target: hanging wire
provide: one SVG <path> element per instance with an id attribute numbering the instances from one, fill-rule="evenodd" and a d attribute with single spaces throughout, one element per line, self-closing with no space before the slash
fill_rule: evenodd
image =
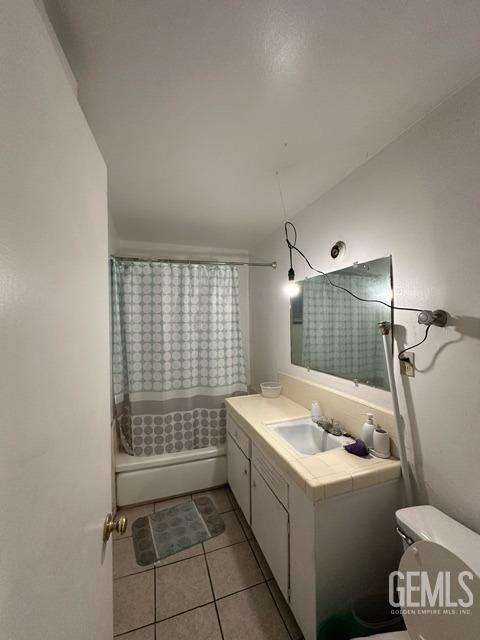
<path id="1" fill-rule="evenodd" d="M 287 221 L 284 225 L 285 231 L 285 237 L 287 245 L 290 250 L 295 250 L 303 258 L 310 269 L 323 276 L 331 286 L 341 290 L 347 293 L 351 296 L 359 301 L 380 304 L 390 309 L 418 312 L 424 311 L 423 310 L 418 308 L 397 306 L 377 299 L 368 299 L 358 296 L 346 288 L 332 282 L 327 273 L 324 272 L 314 267 L 304 253 L 296 247 L 297 233 L 295 226 L 291 222 Z M 295 236 L 293 243 L 290 241 L 288 233 L 288 226 L 293 229 Z"/>
<path id="2" fill-rule="evenodd" d="M 398 359 L 402 361 L 405 361 L 410 362 L 409 358 L 402 357 L 402 355 L 406 352 L 410 350 L 412 350 L 423 344 L 427 339 L 429 332 L 430 329 L 432 325 L 427 325 L 424 337 L 421 341 L 414 345 L 405 348 L 398 353 Z"/>
<path id="3" fill-rule="evenodd" d="M 291 271 L 293 274 L 292 259 L 292 250 L 296 251 L 304 260 L 310 269 L 323 276 L 331 286 L 345 292 L 355 299 L 363 302 L 380 304 L 392 310 L 410 311 L 419 313 L 424 310 L 418 308 L 397 306 L 380 300 L 363 298 L 355 294 L 348 289 L 332 282 L 328 274 L 314 267 L 304 253 L 296 246 L 297 238 L 297 231 L 295 225 L 289 221 L 285 221 L 284 226 L 286 243 L 290 252 L 290 265 L 289 280 Z M 397 355 L 400 360 L 405 360 L 401 355 L 407 351 L 414 349 L 424 343 L 427 339 L 431 325 L 428 325 L 423 339 L 419 343 L 404 349 Z M 293 243 L 289 237 L 289 227 L 293 230 L 294 236 Z M 280 195 L 281 193 L 280 184 L 279 186 Z"/>
<path id="4" fill-rule="evenodd" d="M 283 212 L 284 220 L 285 239 L 289 250 L 290 266 L 288 274 L 289 280 L 294 280 L 295 276 L 293 268 L 293 264 L 292 251 L 296 251 L 304 260 L 311 270 L 323 276 L 331 286 L 346 293 L 355 299 L 363 302 L 380 304 L 392 310 L 409 311 L 419 313 L 423 311 L 423 309 L 399 306 L 376 299 L 368 299 L 358 296 L 348 289 L 332 282 L 328 274 L 314 267 L 306 255 L 296 246 L 298 234 L 294 224 L 288 220 L 288 216 L 280 180 L 279 170 L 276 170 L 277 185 Z M 402 354 L 419 346 L 426 341 L 429 333 L 430 325 L 428 325 L 423 339 L 418 344 L 405 348 L 398 354 L 398 358 L 401 359 Z M 293 231 L 294 235 L 293 243 L 289 237 L 289 228 Z M 287 143 L 284 143 L 284 147 L 287 148 Z"/>

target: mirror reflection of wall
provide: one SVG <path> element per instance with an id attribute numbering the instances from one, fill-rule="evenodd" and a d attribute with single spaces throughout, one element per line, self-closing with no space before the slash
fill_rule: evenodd
<path id="1" fill-rule="evenodd" d="M 382 341 L 377 326 L 380 321 L 393 322 L 391 310 L 383 305 L 358 301 L 347 293 L 330 285 L 324 276 L 320 275 L 300 281 L 300 294 L 291 300 L 291 360 L 294 364 L 340 377 L 357 381 L 371 386 L 388 390 L 389 386 Z M 332 283 L 344 287 L 361 298 L 375 299 L 392 304 L 392 292 L 391 258 L 387 257 L 356 265 L 328 274 Z"/>

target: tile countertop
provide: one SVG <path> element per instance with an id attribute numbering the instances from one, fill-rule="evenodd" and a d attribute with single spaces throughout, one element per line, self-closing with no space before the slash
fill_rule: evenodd
<path id="1" fill-rule="evenodd" d="M 308 417 L 310 413 L 302 406 L 283 396 L 271 400 L 260 395 L 250 395 L 230 398 L 226 400 L 227 411 L 238 423 L 252 440 L 279 468 L 286 476 L 300 486 L 313 501 L 318 501 L 355 490 L 362 489 L 400 477 L 400 462 L 395 458 L 383 459 L 372 456 L 362 458 L 348 453 L 342 448 L 332 450 L 314 455 L 302 455 L 282 441 L 271 429 L 270 423 Z"/>

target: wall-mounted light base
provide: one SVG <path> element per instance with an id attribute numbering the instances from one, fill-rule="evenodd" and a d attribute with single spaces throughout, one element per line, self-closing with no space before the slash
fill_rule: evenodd
<path id="1" fill-rule="evenodd" d="M 433 311 L 427 310 L 421 311 L 418 315 L 418 323 L 423 324 L 428 326 L 432 325 L 440 327 L 445 327 L 448 321 L 448 313 L 444 310 L 438 309 Z"/>
<path id="2" fill-rule="evenodd" d="M 345 254 L 346 250 L 346 244 L 342 241 L 337 241 L 332 247 L 330 253 L 331 258 L 335 260 L 341 261 L 343 258 Z"/>

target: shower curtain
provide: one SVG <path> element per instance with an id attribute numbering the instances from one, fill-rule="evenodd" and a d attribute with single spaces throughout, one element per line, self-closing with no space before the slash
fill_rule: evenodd
<path id="1" fill-rule="evenodd" d="M 121 447 L 130 455 L 147 456 L 197 449 L 224 443 L 226 436 L 225 396 L 247 393 L 239 315 L 238 268 L 233 266 L 166 263 L 147 261 L 128 261 L 117 258 L 112 260 L 112 328 L 114 413 Z"/>
<path id="2" fill-rule="evenodd" d="M 324 277 L 320 276 L 305 280 L 303 287 L 303 362 L 305 367 L 325 372 L 344 378 L 366 381 L 377 386 L 388 385 L 382 340 L 377 327 L 378 322 L 385 320 L 385 310 L 381 305 L 357 301 L 346 293 L 332 287 Z M 374 275 L 362 274 L 338 274 L 328 274 L 332 282 L 348 289 L 360 297 L 382 299 L 384 295 L 384 279 Z"/>

